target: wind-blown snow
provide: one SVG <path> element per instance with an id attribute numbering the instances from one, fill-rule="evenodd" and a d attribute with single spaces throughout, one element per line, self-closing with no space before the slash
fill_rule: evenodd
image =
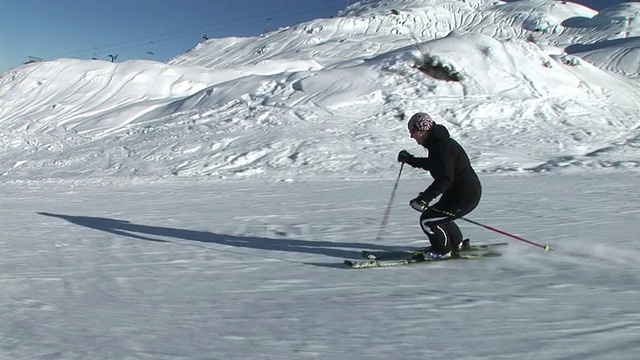
<path id="1" fill-rule="evenodd" d="M 640 219 L 637 171 L 640 167 L 640 53 L 638 49 L 640 3 L 625 3 L 597 11 L 569 2 L 545 0 L 506 3 L 486 0 L 359 1 L 332 18 L 311 21 L 256 37 L 211 39 L 165 63 L 138 60 L 119 63 L 63 59 L 24 65 L 0 75 L 0 286 L 0 358 L 15 359 L 426 359 L 636 359 L 640 348 L 638 235 Z M 483 199 L 470 218 L 555 248 L 551 253 L 461 221 L 464 234 L 476 242 L 509 241 L 503 257 L 484 261 L 448 262 L 381 270 L 347 270 L 341 265 L 344 258 L 357 258 L 359 249 L 416 248 L 427 244 L 408 201 L 431 182 L 426 173 L 405 167 L 382 241 L 375 240 L 399 167 L 394 158 L 401 148 L 424 155 L 405 130 L 407 118 L 417 111 L 427 111 L 466 148 L 483 184 Z"/>

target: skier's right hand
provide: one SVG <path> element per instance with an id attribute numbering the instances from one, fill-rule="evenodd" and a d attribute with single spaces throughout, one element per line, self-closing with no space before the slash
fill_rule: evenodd
<path id="1" fill-rule="evenodd" d="M 414 156 L 407 151 L 406 150 L 402 150 L 398 153 L 397 160 L 398 162 L 405 163 L 411 163 L 414 158 Z"/>

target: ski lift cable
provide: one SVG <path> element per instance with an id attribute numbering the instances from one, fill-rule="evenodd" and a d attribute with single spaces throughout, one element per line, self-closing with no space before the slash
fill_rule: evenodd
<path id="1" fill-rule="evenodd" d="M 63 53 L 44 58 L 51 59 L 88 52 L 90 51 L 95 52 L 98 50 L 105 51 L 108 49 L 124 49 L 148 45 L 149 40 L 154 40 L 155 44 L 200 34 L 203 26 L 207 27 L 210 31 L 216 31 L 245 25 L 256 24 L 264 24 L 264 17 L 258 17 L 258 15 L 252 15 L 219 22 L 215 24 L 206 24 L 174 31 L 169 33 L 144 37 L 106 45 L 94 47 L 90 49 L 86 49 Z M 279 16 L 271 16 L 270 19 L 279 19 L 286 18 L 293 15 L 300 15 L 317 11 L 334 8 L 336 4 L 329 6 L 326 0 L 321 1 L 303 6 L 291 7 L 288 9 L 304 9 L 304 11 L 290 12 L 274 11 L 261 14 L 264 15 L 275 14 Z M 337 0 L 333 3 L 343 2 Z M 240 21 L 242 20 L 252 20 L 250 21 Z"/>

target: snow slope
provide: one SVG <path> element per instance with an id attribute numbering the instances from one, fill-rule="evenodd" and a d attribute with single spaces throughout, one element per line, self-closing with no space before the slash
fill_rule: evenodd
<path id="1" fill-rule="evenodd" d="M 374 241 L 394 181 L 326 181 L 284 182 L 163 180 L 158 182 L 120 180 L 112 184 L 99 181 L 0 184 L 3 196 L 0 220 L 0 249 L 3 253 L 0 278 L 0 357 L 8 359 L 192 359 L 452 359 L 565 359 L 634 360 L 640 351 L 638 298 L 640 294 L 640 246 L 636 238 L 640 230 L 636 173 L 608 174 L 603 172 L 587 175 L 483 176 L 484 200 L 469 218 L 557 248 L 549 253 L 461 221 L 463 232 L 476 241 L 510 241 L 502 258 L 417 265 L 390 269 L 351 270 L 341 266 L 343 258 L 356 258 L 359 249 L 417 248 L 426 244 L 417 223 L 418 214 L 406 205 L 426 181 L 402 179 L 383 242 Z"/>
<path id="2" fill-rule="evenodd" d="M 221 178 L 265 176 L 287 178 L 326 175 L 345 177 L 393 173 L 393 164 L 389 160 L 406 139 L 405 118 L 417 111 L 428 111 L 467 145 L 480 171 L 553 171 L 619 167 L 637 169 L 638 116 L 637 18 L 639 3 L 619 4 L 597 13 L 580 5 L 553 1 L 524 1 L 506 4 L 493 1 L 373 1 L 354 4 L 334 18 L 320 19 L 269 33 L 262 37 L 212 39 L 165 64 L 142 61 L 119 63 L 65 59 L 26 65 L 3 74 L 0 80 L 0 161 L 5 179 L 39 178 L 124 176 Z M 430 66 L 455 75 L 457 81 L 446 81 L 427 75 Z"/>

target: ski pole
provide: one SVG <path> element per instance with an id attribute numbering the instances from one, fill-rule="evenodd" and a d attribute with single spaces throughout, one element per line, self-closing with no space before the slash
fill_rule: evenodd
<path id="1" fill-rule="evenodd" d="M 401 163 L 401 166 L 393 189 L 391 195 L 390 199 L 383 218 L 378 234 L 376 238 L 376 241 L 380 241 L 382 238 L 383 233 L 385 228 L 388 221 L 389 216 L 391 208 L 399 182 L 403 168 L 404 164 L 405 163 Z"/>
<path id="2" fill-rule="evenodd" d="M 552 250 L 548 245 L 543 245 L 530 240 L 525 239 L 516 235 L 511 234 L 502 230 L 497 229 L 463 217 L 459 217 L 452 213 L 440 210 L 430 207 L 430 209 L 448 216 L 451 216 L 471 223 L 480 226 L 484 228 L 510 237 L 541 248 L 547 251 Z"/>

